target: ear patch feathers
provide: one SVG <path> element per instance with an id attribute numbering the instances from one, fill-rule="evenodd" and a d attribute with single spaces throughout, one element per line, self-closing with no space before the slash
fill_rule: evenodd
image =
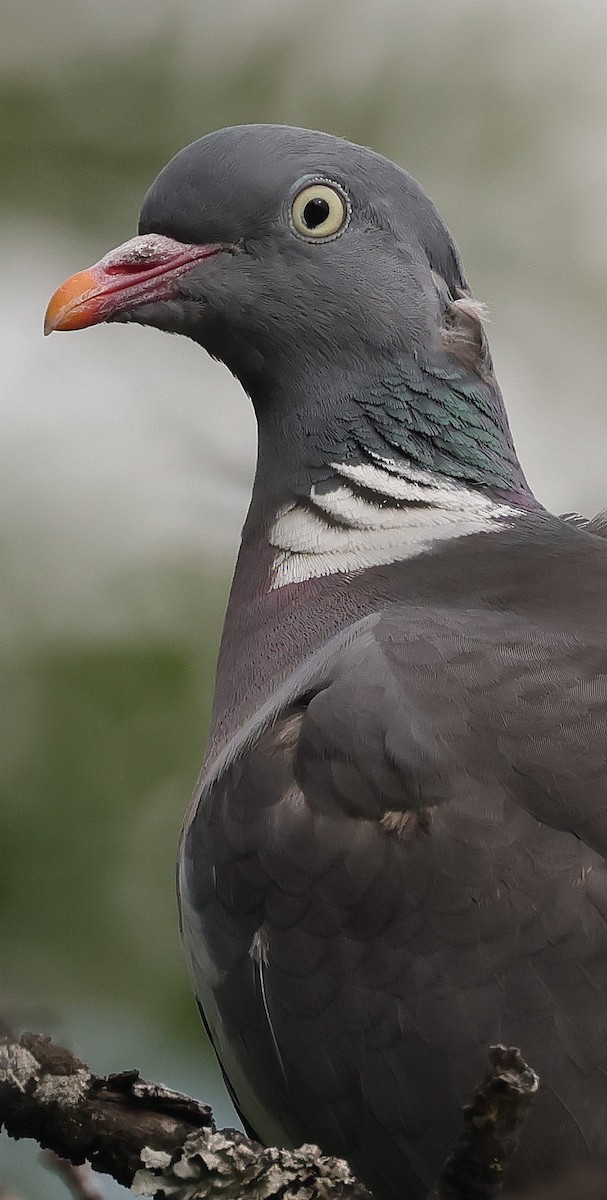
<path id="1" fill-rule="evenodd" d="M 482 379 L 487 380 L 493 376 L 493 366 L 488 341 L 484 329 L 484 324 L 488 319 L 488 310 L 485 304 L 460 289 L 456 289 L 456 299 L 451 301 L 446 308 L 441 334 L 443 344 L 448 353 L 455 357 L 467 368 L 475 371 Z"/>

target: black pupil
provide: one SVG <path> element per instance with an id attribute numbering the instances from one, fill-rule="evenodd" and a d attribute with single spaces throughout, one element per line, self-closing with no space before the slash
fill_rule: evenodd
<path id="1" fill-rule="evenodd" d="M 303 217 L 305 225 L 309 229 L 316 229 L 325 222 L 330 212 L 330 207 L 328 201 L 321 197 L 316 197 L 308 201 L 305 205 L 303 211 Z"/>

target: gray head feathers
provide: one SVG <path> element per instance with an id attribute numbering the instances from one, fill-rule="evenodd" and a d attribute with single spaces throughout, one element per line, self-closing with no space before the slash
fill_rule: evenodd
<path id="1" fill-rule="evenodd" d="M 302 346 L 317 373 L 335 365 L 402 350 L 430 355 L 448 307 L 468 292 L 457 248 L 432 202 L 411 176 L 381 155 L 328 134 L 280 126 L 240 126 L 212 133 L 180 151 L 160 174 L 145 198 L 139 224 L 140 233 L 161 233 L 185 242 L 220 243 L 233 249 L 230 262 L 207 263 L 184 277 L 177 300 L 140 312 L 141 320 L 194 337 L 237 374 L 251 393 L 299 359 Z M 334 184 L 347 200 L 348 218 L 336 237 L 312 240 L 297 236 L 292 220 L 293 200 L 308 183 Z"/>

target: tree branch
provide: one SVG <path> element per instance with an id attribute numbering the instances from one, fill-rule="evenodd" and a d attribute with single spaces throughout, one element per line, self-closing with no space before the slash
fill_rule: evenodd
<path id="1" fill-rule="evenodd" d="M 96 1186 L 93 1174 L 88 1164 L 80 1165 L 74 1165 L 66 1159 L 61 1158 L 51 1150 L 44 1150 L 40 1156 L 40 1160 L 47 1169 L 60 1177 L 75 1200 L 104 1200 L 102 1194 Z"/>
<path id="2" fill-rule="evenodd" d="M 443 1167 L 436 1186 L 427 1200 L 459 1200 L 463 1197 L 474 1196 L 475 1200 L 491 1200 L 502 1189 L 506 1172 L 517 1146 L 528 1107 L 538 1089 L 539 1080 L 536 1074 L 525 1062 L 517 1049 L 498 1045 L 492 1047 L 490 1053 L 490 1069 L 480 1086 L 471 1105 L 465 1108 L 463 1127 L 458 1141 Z"/>
<path id="3" fill-rule="evenodd" d="M 0 1125 L 14 1138 L 33 1138 L 43 1147 L 77 1165 L 89 1160 L 96 1170 L 112 1175 L 117 1181 L 129 1186 L 141 1164 L 140 1152 L 144 1146 L 171 1152 L 179 1148 L 192 1133 L 212 1128 L 211 1110 L 205 1105 L 162 1087 L 142 1081 L 136 1070 L 103 1077 L 97 1076 L 68 1050 L 55 1046 L 46 1036 L 24 1033 L 19 1041 L 0 1039 Z"/>
<path id="4" fill-rule="evenodd" d="M 307 1146 L 295 1151 L 264 1148 L 236 1131 L 216 1131 L 209 1107 L 160 1085 L 143 1082 L 135 1070 L 100 1078 L 68 1050 L 55 1046 L 46 1036 L 25 1033 L 18 1041 L 8 1038 L 0 1039 L 0 1123 L 12 1138 L 32 1137 L 42 1146 L 78 1166 L 88 1159 L 96 1170 L 107 1173 L 141 1195 L 154 1196 L 161 1190 L 166 1197 L 216 1197 L 219 1193 L 228 1200 L 246 1195 L 247 1200 L 304 1200 L 370 1200 L 368 1191 L 356 1181 L 345 1161 L 323 1156 L 317 1147 Z"/>
<path id="5" fill-rule="evenodd" d="M 159 1085 L 144 1082 L 136 1070 L 100 1077 L 70 1052 L 41 1035 L 23 1034 L 19 1040 L 9 1033 L 0 1039 L 0 1125 L 14 1138 L 31 1138 L 77 1168 L 86 1161 L 142 1196 L 163 1196 L 170 1200 L 335 1200 L 372 1200 L 343 1160 L 323 1156 L 317 1147 L 306 1145 L 297 1150 L 267 1149 L 234 1130 L 216 1131 L 209 1106 Z M 500 1189 L 539 1080 L 516 1050 L 498 1046 L 491 1049 L 490 1069 L 470 1106 L 465 1111 L 460 1139 L 445 1163 L 429 1200 L 493 1200 Z M 586 1167 L 583 1171 L 527 1194 L 521 1200 L 607 1200 L 607 1175 Z M 60 1165 L 60 1171 L 78 1200 L 95 1195 L 84 1174 Z"/>

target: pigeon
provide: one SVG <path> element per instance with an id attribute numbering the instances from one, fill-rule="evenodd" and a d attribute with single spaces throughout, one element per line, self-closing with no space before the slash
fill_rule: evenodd
<path id="1" fill-rule="evenodd" d="M 523 1132 L 511 1180 L 517 1184 L 607 1152 L 607 553 L 605 526 L 551 515 L 532 494 L 518 459 L 495 375 L 480 306 L 469 288 L 455 243 L 426 193 L 405 171 L 376 152 L 325 133 L 281 126 L 249 125 L 213 132 L 177 153 L 143 199 L 138 235 L 59 287 L 47 309 L 46 330 L 83 328 L 103 321 L 134 322 L 191 338 L 234 373 L 253 403 L 258 423 L 257 468 L 221 641 L 210 740 L 181 838 L 179 884 L 183 938 L 199 1006 L 231 1095 L 247 1130 L 268 1146 L 317 1142 L 324 1152 L 343 1156 L 380 1200 L 424 1198 L 458 1132 L 462 1112 L 494 1043 L 519 1046 L 541 1076 L 541 1088 Z"/>

